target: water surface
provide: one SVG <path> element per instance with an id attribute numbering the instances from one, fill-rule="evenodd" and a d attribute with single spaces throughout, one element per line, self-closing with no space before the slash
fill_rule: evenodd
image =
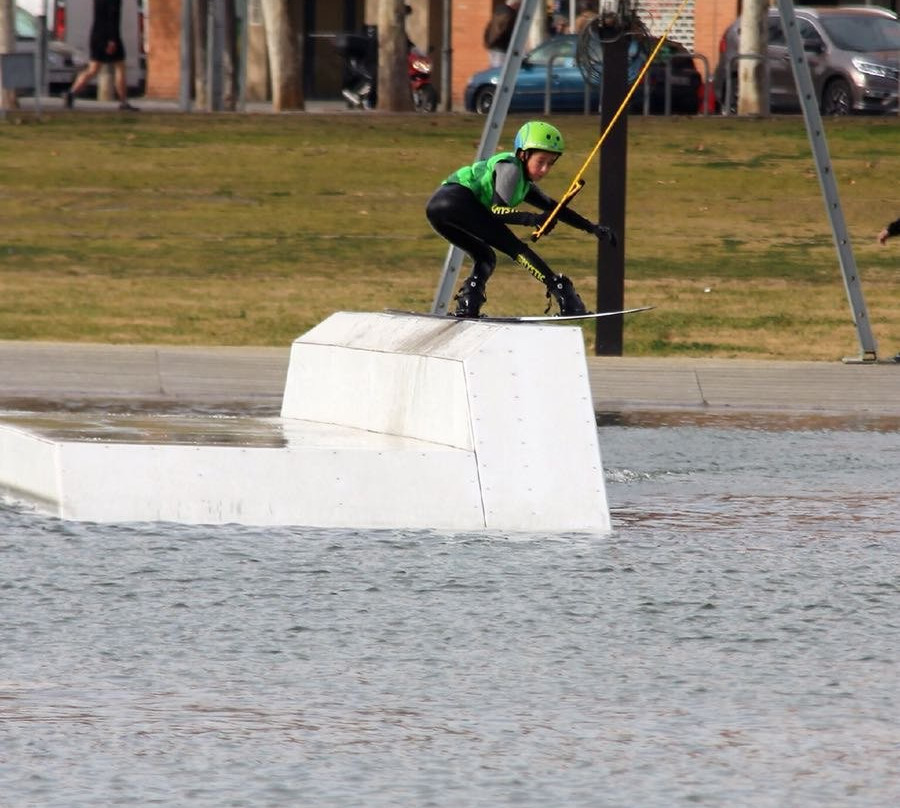
<path id="1" fill-rule="evenodd" d="M 426 532 L 76 524 L 40 517 L 12 505 L 0 507 L 0 803 L 4 806 L 499 806 L 884 806 L 900 804 L 900 745 L 897 666 L 900 643 L 900 432 L 894 422 L 643 414 L 605 417 L 600 432 L 615 532 L 608 536 L 459 534 Z"/>

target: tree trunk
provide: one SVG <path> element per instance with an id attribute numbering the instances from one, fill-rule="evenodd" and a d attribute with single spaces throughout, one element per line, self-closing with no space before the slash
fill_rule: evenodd
<path id="1" fill-rule="evenodd" d="M 237 38 L 238 32 L 237 25 L 236 4 L 235 0 L 224 0 L 224 39 L 223 62 L 223 109 L 233 111 L 237 108 L 238 84 L 238 49 Z"/>
<path id="2" fill-rule="evenodd" d="M 16 49 L 15 22 L 14 10 L 15 6 L 15 0 L 0 0 L 0 53 L 13 53 Z"/>
<path id="3" fill-rule="evenodd" d="M 192 15 L 193 59 L 194 93 L 195 103 L 201 109 L 208 109 L 207 54 L 207 36 L 208 0 L 193 0 L 191 9 Z"/>
<path id="4" fill-rule="evenodd" d="M 304 109 L 303 80 L 303 14 L 304 4 L 290 0 L 261 0 L 269 59 L 269 67 L 272 84 L 272 98 L 273 108 L 277 111 L 288 109 Z"/>
<path id="5" fill-rule="evenodd" d="M 15 22 L 15 0 L 0 0 L 0 53 L 14 53 L 16 49 Z M 15 90 L 4 90 L 0 87 L 0 93 L 3 93 L 2 104 L 3 109 L 15 108 L 18 106 Z"/>
<path id="6" fill-rule="evenodd" d="M 765 96 L 767 89 L 765 80 L 768 36 L 768 0 L 748 0 L 744 4 L 741 19 L 738 50 L 739 54 L 754 54 L 762 58 L 745 58 L 738 61 L 738 97 L 737 114 L 742 115 L 759 115 L 768 113 L 768 100 Z"/>
<path id="7" fill-rule="evenodd" d="M 404 0 L 380 0 L 378 19 L 378 109 L 390 111 L 409 111 L 413 109 L 407 68 L 408 42 L 405 26 L 406 13 Z"/>
<path id="8" fill-rule="evenodd" d="M 237 39 L 236 6 L 235 0 L 192 0 L 192 32 L 194 95 L 198 109 L 213 109 L 213 99 L 209 96 L 213 91 L 212 77 L 208 75 L 210 34 L 209 25 L 210 3 L 222 3 L 223 45 L 221 68 L 222 72 L 221 80 L 218 85 L 222 88 L 222 109 L 231 110 L 236 109 L 237 93 Z"/>

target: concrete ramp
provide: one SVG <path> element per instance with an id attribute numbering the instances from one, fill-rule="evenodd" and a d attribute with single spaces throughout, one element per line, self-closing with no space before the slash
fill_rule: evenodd
<path id="1" fill-rule="evenodd" d="M 97 521 L 171 521 L 189 523 L 293 524 L 332 527 L 389 527 L 516 531 L 606 531 L 611 526 L 581 329 L 556 325 L 502 324 L 413 315 L 343 312 L 335 314 L 293 342 L 280 418 L 230 421 L 200 416 L 180 419 L 176 429 L 165 416 L 135 418 L 107 416 L 86 428 L 82 416 L 0 416 L 0 489 L 61 518 Z"/>

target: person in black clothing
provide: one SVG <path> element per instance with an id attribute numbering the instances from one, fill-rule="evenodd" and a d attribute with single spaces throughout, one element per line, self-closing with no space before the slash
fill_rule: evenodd
<path id="1" fill-rule="evenodd" d="M 878 237 L 879 243 L 883 245 L 885 244 L 888 238 L 895 237 L 900 235 L 900 217 L 883 228 Z"/>
<path id="2" fill-rule="evenodd" d="M 455 317 L 478 318 L 487 299 L 485 287 L 496 266 L 496 251 L 503 253 L 545 285 L 549 308 L 553 301 L 558 303 L 561 315 L 582 315 L 586 309 L 571 280 L 554 272 L 536 252 L 513 233 L 509 225 L 541 227 L 558 203 L 538 189 L 537 185 L 549 172 L 564 150 L 563 138 L 557 127 L 542 121 L 531 121 L 522 126 L 515 137 L 514 151 L 499 153 L 453 172 L 432 195 L 426 206 L 426 215 L 434 230 L 452 244 L 469 255 L 473 262 L 472 269 L 455 298 L 457 302 Z M 616 235 L 609 227 L 593 223 L 566 206 L 559 211 L 559 221 L 616 245 Z M 516 209 L 523 202 L 538 208 L 540 213 Z"/>
<path id="3" fill-rule="evenodd" d="M 878 236 L 878 240 L 881 245 L 885 245 L 889 238 L 900 236 L 900 217 L 884 227 L 880 232 Z M 900 353 L 897 353 L 893 358 L 894 362 L 900 363 Z"/>
<path id="4" fill-rule="evenodd" d="M 65 107 L 72 108 L 75 98 L 98 72 L 103 64 L 113 64 L 115 76 L 115 89 L 120 102 L 119 109 L 129 111 L 137 111 L 137 107 L 130 104 L 127 97 L 126 68 L 125 62 L 126 54 L 120 31 L 121 21 L 121 0 L 94 0 L 94 16 L 89 39 L 90 60 L 88 66 L 78 75 L 70 88 L 64 95 Z"/>
<path id="5" fill-rule="evenodd" d="M 496 7 L 484 31 L 484 44 L 488 51 L 491 67 L 501 67 L 510 43 L 520 4 L 520 0 L 507 0 Z"/>

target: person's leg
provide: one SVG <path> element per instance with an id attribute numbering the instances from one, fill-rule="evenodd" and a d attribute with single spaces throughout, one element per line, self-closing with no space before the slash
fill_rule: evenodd
<path id="1" fill-rule="evenodd" d="M 487 213 L 487 221 L 481 223 L 479 233 L 486 242 L 508 256 L 546 286 L 546 297 L 557 302 L 562 315 L 583 314 L 586 310 L 570 279 L 563 275 L 557 275 L 530 246 L 518 239 L 512 231 Z"/>
<path id="2" fill-rule="evenodd" d="M 115 85 L 116 92 L 120 103 L 126 103 L 128 99 L 127 96 L 126 73 L 124 61 L 118 61 L 113 64 Z"/>
<path id="3" fill-rule="evenodd" d="M 464 281 L 454 298 L 457 304 L 454 314 L 459 317 L 476 318 L 480 316 L 481 306 L 487 301 L 486 292 L 486 283 L 493 272 L 495 259 L 491 250 L 491 260 L 476 260 L 470 274 Z"/>
<path id="4" fill-rule="evenodd" d="M 433 228 L 452 244 L 467 254 L 473 261 L 473 268 L 454 298 L 457 302 L 455 314 L 461 317 L 478 317 L 482 306 L 486 300 L 486 284 L 496 266 L 496 255 L 483 237 L 483 219 L 486 211 L 470 191 L 461 185 L 443 185 L 433 194 L 426 207 L 426 215 Z"/>
<path id="5" fill-rule="evenodd" d="M 64 94 L 64 102 L 66 107 L 71 108 L 75 98 L 92 78 L 100 71 L 100 61 L 90 60 L 88 64 L 77 76 L 70 88 Z"/>
<path id="6" fill-rule="evenodd" d="M 116 90 L 120 103 L 120 110 L 137 111 L 137 108 L 129 103 L 127 93 L 127 83 L 126 64 L 124 60 L 114 62 L 115 84 Z"/>
<path id="7" fill-rule="evenodd" d="M 545 285 L 547 297 L 559 303 L 561 314 L 583 314 L 586 310 L 570 279 L 562 275 L 557 275 L 536 252 L 523 242 L 505 225 L 497 220 L 476 198 L 472 192 L 462 186 L 450 184 L 440 187 L 433 195 L 426 208 L 426 214 L 435 230 L 450 242 L 470 255 L 475 263 L 472 275 L 464 284 L 457 299 L 467 290 L 476 299 L 475 292 L 479 289 L 483 292 L 485 284 L 494 268 L 495 258 L 492 248 L 504 253 Z M 468 316 L 478 316 L 480 305 L 466 308 L 477 312 Z"/>
<path id="8" fill-rule="evenodd" d="M 519 251 L 512 258 L 545 285 L 547 298 L 556 301 L 559 306 L 561 315 L 586 314 L 586 309 L 572 282 L 568 277 L 554 273 L 538 254 L 527 245 L 519 241 Z M 548 303 L 547 311 L 552 303 Z"/>

